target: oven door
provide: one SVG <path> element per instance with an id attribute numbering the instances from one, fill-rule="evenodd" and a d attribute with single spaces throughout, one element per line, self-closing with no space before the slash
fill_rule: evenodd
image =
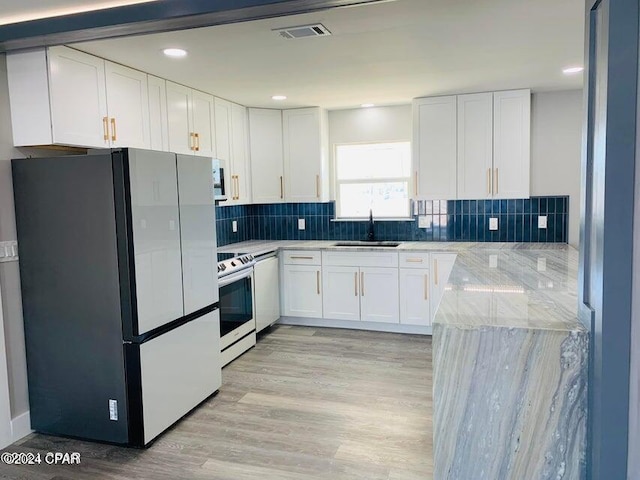
<path id="1" fill-rule="evenodd" d="M 219 295 L 221 349 L 223 350 L 246 335 L 255 330 L 253 293 L 253 267 L 219 279 Z"/>

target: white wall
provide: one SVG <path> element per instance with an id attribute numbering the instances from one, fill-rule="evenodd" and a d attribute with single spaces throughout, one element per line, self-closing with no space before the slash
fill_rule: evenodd
<path id="1" fill-rule="evenodd" d="M 541 93 L 534 94 L 532 100 L 531 175 L 531 196 L 558 195 L 569 195 L 569 243 L 577 247 L 579 240 L 581 159 L 583 111 L 582 90 Z"/>
<path id="2" fill-rule="evenodd" d="M 569 243 L 577 247 L 579 241 L 581 132 L 582 126 L 582 90 L 573 90 L 547 93 L 537 93 L 532 96 L 531 164 L 531 196 L 569 195 Z M 329 138 L 331 150 L 331 159 L 333 165 L 333 145 L 343 143 L 378 142 L 410 140 L 412 135 L 412 118 L 410 105 L 378 107 L 366 109 L 339 110 L 329 112 Z"/>

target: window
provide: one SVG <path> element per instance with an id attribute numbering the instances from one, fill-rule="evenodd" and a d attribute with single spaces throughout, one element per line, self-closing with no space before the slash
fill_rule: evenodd
<path id="1" fill-rule="evenodd" d="M 411 165 L 411 153 L 410 142 L 396 142 L 392 143 L 336 145 L 335 166 L 337 218 L 366 218 L 372 209 L 375 218 L 406 218 L 410 216 L 409 205 L 409 188 Z"/>

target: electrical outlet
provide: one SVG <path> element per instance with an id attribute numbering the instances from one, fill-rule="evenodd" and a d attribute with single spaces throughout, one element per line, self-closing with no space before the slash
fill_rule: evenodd
<path id="1" fill-rule="evenodd" d="M 541 229 L 546 229 L 547 227 L 547 216 L 539 216 L 538 219 L 538 228 Z"/>
<path id="2" fill-rule="evenodd" d="M 430 228 L 428 216 L 422 215 L 418 217 L 418 220 L 419 228 Z"/>
<path id="3" fill-rule="evenodd" d="M 497 268 L 498 262 L 498 256 L 494 254 L 491 254 L 489 257 L 489 268 Z"/>
<path id="4" fill-rule="evenodd" d="M 233 220 L 232 223 L 232 232 L 235 233 L 238 231 L 238 225 L 236 220 Z"/>
<path id="5" fill-rule="evenodd" d="M 306 226 L 306 223 L 304 218 L 299 218 L 298 221 L 298 229 L 301 230 L 305 230 Z"/>
<path id="6" fill-rule="evenodd" d="M 9 262 L 18 260 L 18 246 L 17 241 L 7 241 L 5 242 L 0 242 L 0 262 Z"/>
<path id="7" fill-rule="evenodd" d="M 489 219 L 489 230 L 492 231 L 497 231 L 498 229 L 498 218 L 493 217 Z"/>

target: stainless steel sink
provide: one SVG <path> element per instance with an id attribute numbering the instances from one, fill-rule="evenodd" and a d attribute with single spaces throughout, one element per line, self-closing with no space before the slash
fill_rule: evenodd
<path id="1" fill-rule="evenodd" d="M 345 241 L 335 243 L 334 246 L 339 247 L 356 247 L 393 248 L 400 246 L 400 242 L 386 241 Z"/>

